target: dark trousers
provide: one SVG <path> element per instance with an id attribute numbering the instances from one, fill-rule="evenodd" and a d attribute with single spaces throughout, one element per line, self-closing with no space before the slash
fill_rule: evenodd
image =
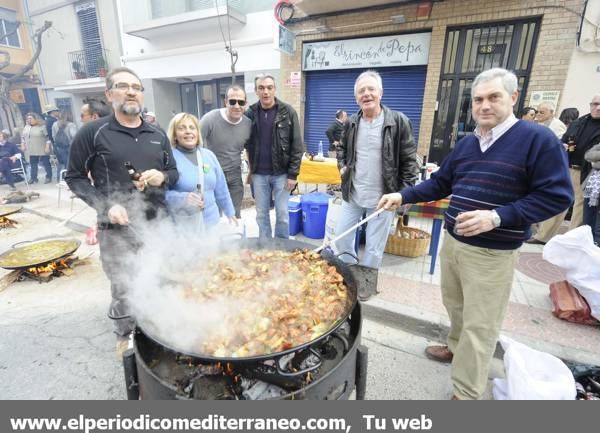
<path id="1" fill-rule="evenodd" d="M 588 199 L 584 199 L 583 210 L 583 224 L 591 226 L 594 243 L 598 246 L 600 246 L 600 206 L 589 206 Z"/>
<path id="2" fill-rule="evenodd" d="M 36 182 L 38 179 L 38 164 L 40 161 L 46 171 L 46 180 L 52 180 L 52 171 L 50 161 L 48 155 L 38 156 L 31 155 L 30 160 L 31 168 L 30 166 L 31 180 Z"/>
<path id="3" fill-rule="evenodd" d="M 7 158 L 2 158 L 0 161 L 0 172 L 6 180 L 6 182 L 10 187 L 14 186 L 14 179 L 10 169 L 14 168 L 14 165 L 10 158 L 6 157 Z"/>
<path id="4" fill-rule="evenodd" d="M 120 336 L 125 336 L 136 328 L 127 297 L 131 289 L 128 284 L 132 273 L 131 265 L 133 261 L 132 257 L 139 248 L 140 244 L 132 233 L 125 228 L 104 229 L 100 228 L 97 235 L 100 248 L 100 257 L 103 269 L 111 285 L 111 295 L 112 299 L 107 316 L 113 320 L 114 332 Z"/>
<path id="5" fill-rule="evenodd" d="M 226 178 L 228 189 L 234 206 L 236 218 L 241 218 L 241 208 L 244 192 L 244 187 L 241 175 L 241 169 L 240 167 L 224 173 Z"/>

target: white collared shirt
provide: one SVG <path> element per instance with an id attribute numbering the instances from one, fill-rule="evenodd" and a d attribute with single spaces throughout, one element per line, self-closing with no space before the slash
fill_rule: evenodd
<path id="1" fill-rule="evenodd" d="M 493 128 L 485 135 L 481 135 L 480 131 L 479 126 L 475 128 L 474 135 L 479 139 L 480 148 L 483 153 L 492 146 L 492 144 L 496 141 L 515 124 L 518 120 L 512 112 L 507 119 Z"/>

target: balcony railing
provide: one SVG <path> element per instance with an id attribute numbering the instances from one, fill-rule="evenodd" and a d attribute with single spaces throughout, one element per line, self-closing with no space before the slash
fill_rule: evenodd
<path id="1" fill-rule="evenodd" d="M 100 77 L 104 77 L 109 69 L 108 56 L 108 51 L 99 47 L 93 47 L 82 50 L 70 52 L 68 53 L 68 57 L 71 68 L 71 72 L 74 79 L 80 79 Z"/>

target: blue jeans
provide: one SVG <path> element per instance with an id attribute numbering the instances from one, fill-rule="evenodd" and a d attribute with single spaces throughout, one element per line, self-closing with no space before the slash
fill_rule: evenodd
<path id="1" fill-rule="evenodd" d="M 256 218 L 259 229 L 259 238 L 273 238 L 269 212 L 270 210 L 271 197 L 274 197 L 276 217 L 275 230 L 275 237 L 289 239 L 289 224 L 288 203 L 290 192 L 286 189 L 287 179 L 287 175 L 268 175 L 252 174 L 252 185 L 254 190 L 255 202 L 257 214 Z"/>
<path id="2" fill-rule="evenodd" d="M 591 227 L 593 238 L 595 244 L 600 247 L 600 206 L 596 206 L 592 207 L 588 205 L 588 199 L 585 199 L 583 205 L 583 224 L 589 225 Z"/>
<path id="3" fill-rule="evenodd" d="M 390 229 L 394 216 L 394 212 L 384 212 L 368 222 L 366 230 L 366 243 L 363 257 L 359 261 L 360 265 L 376 268 L 380 266 Z M 373 208 L 365 208 L 358 205 L 351 198 L 350 202 L 343 201 L 336 225 L 335 230 L 335 234 L 341 234 L 352 226 L 360 221 L 363 211 L 369 216 L 377 209 Z M 355 231 L 354 234 L 349 234 L 336 242 L 336 247 L 337 253 L 341 253 L 346 252 L 358 255 L 354 247 L 355 241 Z M 349 263 L 355 262 L 348 255 L 344 254 L 339 258 Z"/>

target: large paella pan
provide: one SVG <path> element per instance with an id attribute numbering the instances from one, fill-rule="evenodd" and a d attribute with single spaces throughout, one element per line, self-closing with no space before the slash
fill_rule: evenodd
<path id="1" fill-rule="evenodd" d="M 174 292 L 188 305 L 210 306 L 202 313 L 210 316 L 211 310 L 219 312 L 219 328 L 200 327 L 197 331 L 198 339 L 191 344 L 181 344 L 172 331 L 178 329 L 189 334 L 191 324 L 186 323 L 186 313 L 179 313 L 178 328 L 162 329 L 154 314 L 136 318 L 139 330 L 158 343 L 171 350 L 211 362 L 254 361 L 266 356 L 282 355 L 310 345 L 335 331 L 349 316 L 357 300 L 356 284 L 346 265 L 336 258 L 321 256 L 308 250 L 311 245 L 289 240 L 268 240 L 248 239 L 224 248 L 219 255 L 208 258 L 200 269 L 188 269 L 185 275 L 170 283 L 169 294 Z"/>
<path id="2" fill-rule="evenodd" d="M 48 239 L 44 240 L 28 242 L 23 242 L 13 245 L 13 247 L 0 254 L 0 267 L 7 269 L 18 269 L 31 267 L 45 264 L 68 256 L 74 252 L 80 245 L 80 241 L 75 239 Z"/>

